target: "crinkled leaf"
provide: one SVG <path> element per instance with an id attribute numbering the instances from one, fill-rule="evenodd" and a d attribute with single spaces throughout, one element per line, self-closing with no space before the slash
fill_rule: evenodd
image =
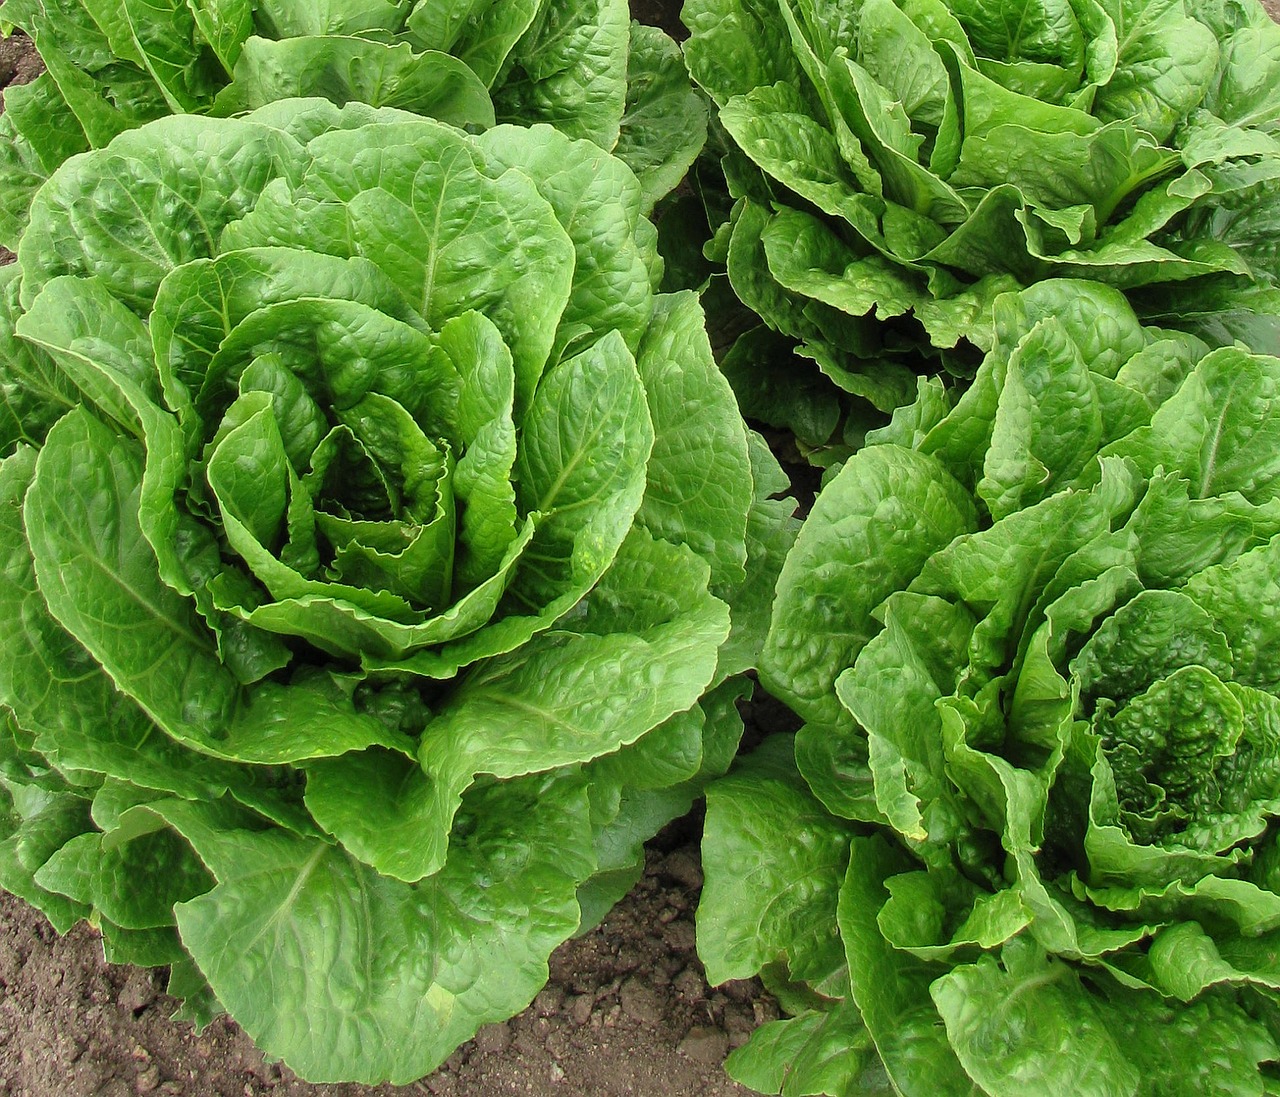
<path id="1" fill-rule="evenodd" d="M 778 958 L 785 958 L 794 977 L 818 982 L 843 965 L 840 942 L 832 933 L 837 892 L 848 858 L 849 830 L 812 797 L 794 766 L 790 740 L 780 736 L 766 741 L 732 773 L 708 789 L 708 813 L 703 842 L 703 865 L 706 878 L 698 913 L 699 954 L 712 984 L 750 976 Z"/>
<path id="2" fill-rule="evenodd" d="M 977 525 L 972 500 L 935 460 L 898 447 L 876 446 L 855 454 L 821 493 L 779 576 L 773 617 L 760 665 L 765 684 L 809 722 L 831 725 L 847 722 L 832 689 L 837 676 L 853 663 L 859 651 L 878 629 L 870 614 L 885 596 L 909 583 L 930 554 Z"/>

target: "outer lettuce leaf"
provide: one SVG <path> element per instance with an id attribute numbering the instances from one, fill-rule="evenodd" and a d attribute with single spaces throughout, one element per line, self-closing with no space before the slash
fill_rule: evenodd
<path id="1" fill-rule="evenodd" d="M 4 183 L 0 205 L 0 243 L 13 251 L 26 226 L 30 204 L 35 192 L 57 166 L 74 154 L 87 150 L 88 144 L 82 128 L 71 112 L 51 76 L 45 73 L 27 84 L 15 84 L 5 88 L 3 120 L 0 124 L 0 182 Z"/>
<path id="2" fill-rule="evenodd" d="M 482 82 L 463 62 L 438 51 L 414 52 L 407 43 L 390 46 L 363 38 L 334 35 L 278 39 L 247 38 L 236 62 L 234 82 L 215 101 L 219 113 L 232 114 L 261 107 L 277 100 L 300 96 L 322 96 L 340 106 L 353 100 L 377 107 L 394 107 L 460 126 L 471 124 L 482 127 L 494 124 L 493 105 Z"/>
<path id="3" fill-rule="evenodd" d="M 849 829 L 843 822 L 829 818 L 795 773 L 790 744 L 783 737 L 767 740 L 728 776 L 708 789 L 708 823 L 703 846 L 705 885 L 698 916 L 699 952 L 712 983 L 747 977 L 781 958 L 793 976 L 818 985 L 841 971 L 845 962 L 836 939 L 829 933 L 841 877 L 848 860 Z M 798 832 L 806 835 L 804 843 L 792 843 L 787 836 Z"/>
<path id="4" fill-rule="evenodd" d="M 847 462 L 813 509 L 784 565 L 762 661 L 765 685 L 806 719 L 829 727 L 847 722 L 831 691 L 837 677 L 874 633 L 874 625 L 851 628 L 845 622 L 858 622 L 893 590 L 905 585 L 931 553 L 976 526 L 976 512 L 961 488 L 942 467 L 914 452 L 869 448 Z M 854 591 L 864 614 L 848 614 L 841 599 Z"/>
<path id="5" fill-rule="evenodd" d="M 626 65 L 621 63 L 629 49 L 629 18 L 627 5 L 620 0 L 547 0 L 513 53 L 502 88 L 494 94 L 499 120 L 524 123 L 547 122 L 573 137 L 588 139 L 609 151 L 617 144 L 626 96 Z"/>
<path id="6" fill-rule="evenodd" d="M 786 1097 L 801 1097 L 850 1091 L 870 1095 L 894 1093 L 868 1035 L 860 1031 L 861 1022 L 854 1007 L 848 1005 L 827 1011 L 815 1011 L 792 1018 L 766 1023 L 754 1032 L 749 1043 L 730 1054 L 725 1067 L 736 1081 L 762 1093 L 778 1093 Z"/>
<path id="7" fill-rule="evenodd" d="M 585 791 L 574 781 L 536 781 L 493 788 L 473 799 L 478 828 L 457 846 L 445 871 L 416 887 L 385 879 L 334 846 L 275 830 L 255 829 L 254 821 L 189 801 L 159 801 L 122 820 L 122 832 L 164 821 L 186 840 L 218 881 L 217 888 L 176 908 L 178 931 L 218 997 L 260 1045 L 317 1078 L 410 1081 L 428 1070 L 482 1024 L 505 1017 L 528 1002 L 546 980 L 546 955 L 577 926 L 576 881 L 591 864 Z M 248 944 L 244 947 L 227 948 L 232 937 Z M 424 954 L 439 958 L 435 964 L 422 965 Z M 504 963 L 490 960 L 500 948 Z M 286 999 L 295 1009 L 279 1010 Z"/>
<path id="8" fill-rule="evenodd" d="M 650 211 L 658 200 L 674 190 L 691 167 L 707 140 L 707 106 L 700 94 L 691 87 L 680 48 L 661 30 L 632 22 L 626 86 L 627 95 L 617 143 L 612 151 L 635 171 L 644 191 L 644 212 Z"/>

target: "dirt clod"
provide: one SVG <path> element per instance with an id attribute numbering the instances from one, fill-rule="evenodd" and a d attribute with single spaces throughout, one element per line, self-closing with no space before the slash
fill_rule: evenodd
<path id="1" fill-rule="evenodd" d="M 474 1039 L 476 1050 L 482 1054 L 502 1054 L 512 1043 L 512 1033 L 509 1025 L 503 1022 L 488 1025 L 479 1030 Z"/>
<path id="2" fill-rule="evenodd" d="M 132 969 L 124 985 L 117 998 L 117 1004 L 123 1009 L 138 1014 L 156 999 L 158 993 L 147 970 L 140 969 Z M 145 1051 L 139 1047 L 135 1052 L 135 1057 L 140 1053 L 145 1056 Z"/>
<path id="3" fill-rule="evenodd" d="M 622 985 L 620 996 L 622 1011 L 633 1020 L 646 1025 L 656 1026 L 661 1022 L 664 1012 L 662 999 L 651 984 L 640 976 L 633 976 Z"/>
<path id="4" fill-rule="evenodd" d="M 729 1040 L 724 1031 L 710 1026 L 693 1026 L 678 1046 L 679 1052 L 689 1058 L 705 1064 L 720 1063 L 728 1052 Z"/>
<path id="5" fill-rule="evenodd" d="M 690 890 L 699 890 L 703 883 L 703 876 L 699 860 L 692 851 L 683 849 L 672 852 L 664 861 L 662 868 L 663 875 Z"/>
<path id="6" fill-rule="evenodd" d="M 694 924 L 686 919 L 669 923 L 663 930 L 663 938 L 671 949 L 677 953 L 692 953 L 696 947 L 696 934 Z"/>
<path id="7" fill-rule="evenodd" d="M 589 994 L 580 994 L 572 997 L 569 1002 L 568 1007 L 570 1018 L 578 1026 L 586 1025 L 590 1021 L 594 1004 L 594 996 Z"/>

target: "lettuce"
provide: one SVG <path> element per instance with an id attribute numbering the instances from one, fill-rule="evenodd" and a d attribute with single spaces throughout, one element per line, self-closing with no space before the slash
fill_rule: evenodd
<path id="1" fill-rule="evenodd" d="M 706 106 L 691 87 L 676 44 L 658 29 L 630 23 L 626 0 L 453 0 L 449 3 L 403 0 L 207 0 L 197 3 L 181 0 L 8 0 L 0 20 L 6 33 L 16 26 L 32 37 L 48 69 L 30 89 L 7 93 L 0 142 L 0 243 L 15 251 L 33 192 L 69 154 L 103 146 L 122 131 L 171 113 L 235 114 L 290 97 L 321 96 L 339 105 L 354 101 L 411 111 L 461 126 L 546 123 L 622 157 L 640 177 L 646 209 L 678 183 L 706 139 Z"/>
<path id="2" fill-rule="evenodd" d="M 263 1048 L 312 1080 L 408 1081 L 427 1073 L 481 1025 L 522 1009 L 545 981 L 550 950 L 604 913 L 640 874 L 643 840 L 688 807 L 706 778 L 727 769 L 743 727 L 736 711 L 767 622 L 767 592 L 794 532 L 786 480 L 763 444 L 746 430 L 712 357 L 694 295 L 654 293 L 660 269 L 639 183 L 622 161 L 550 127 L 492 127 L 480 136 L 396 111 L 312 100 L 281 101 L 241 119 L 160 118 L 63 164 L 36 196 L 16 264 L 3 269 L 0 641 L 0 885 L 41 907 L 60 929 L 88 917 L 114 960 L 174 965 L 170 988 L 198 1021 L 225 1007 Z"/>
<path id="3" fill-rule="evenodd" d="M 715 101 L 726 138 L 725 178 L 736 205 L 714 248 L 739 298 L 800 357 L 780 356 L 765 329 L 750 332 L 727 366 L 747 406 L 771 424 L 792 430 L 824 465 L 848 455 L 883 415 L 912 400 L 916 373 L 936 373 L 966 382 L 990 344 L 989 309 L 996 295 L 1050 277 L 1078 277 L 1117 286 L 1148 321 L 1182 327 L 1224 346 L 1241 337 L 1258 351 L 1277 352 L 1274 228 L 1280 153 L 1276 130 L 1280 30 L 1254 0 L 1038 0 L 1028 3 L 921 0 L 689 0 L 682 15 L 692 34 L 685 50 L 692 75 Z"/>
<path id="4" fill-rule="evenodd" d="M 742 1081 L 787 1094 L 881 1091 L 908 1094 L 1259 1094 L 1273 1090 L 1280 1045 L 1276 959 L 1280 920 L 1276 819 L 1280 814 L 1280 678 L 1276 670 L 1280 561 L 1280 360 L 1142 325 L 1116 289 L 1095 283 L 1051 279 L 995 301 L 995 345 L 956 406 L 935 378 L 825 484 L 780 575 L 760 679 L 806 721 L 794 738 L 775 737 L 709 790 L 698 945 L 713 982 L 763 972 L 793 1017 L 762 1029 L 729 1063 Z"/>

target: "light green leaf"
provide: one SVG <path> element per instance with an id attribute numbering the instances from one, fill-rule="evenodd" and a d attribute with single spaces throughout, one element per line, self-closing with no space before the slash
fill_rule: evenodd
<path id="1" fill-rule="evenodd" d="M 998 399 L 992 434 L 977 492 L 995 520 L 1040 501 L 1075 479 L 1096 454 L 1103 439 L 1103 412 L 1098 389 L 1089 366 L 1065 328 L 1055 320 L 1045 319 L 1025 334 L 1010 356 Z"/>
<path id="2" fill-rule="evenodd" d="M 585 340 L 617 327 L 634 353 L 651 315 L 656 241 L 644 216 L 643 197 L 638 182 L 626 166 L 588 141 L 571 140 L 550 127 L 501 126 L 481 136 L 477 142 L 490 158 L 494 170 L 513 167 L 526 176 L 555 212 L 556 217 L 573 243 L 576 259 L 569 298 L 562 313 L 550 360 L 581 349 Z"/>
<path id="3" fill-rule="evenodd" d="M 190 4 L 199 36 L 211 47 L 226 73 L 231 73 L 244 43 L 253 31 L 253 0 L 193 0 Z"/>
<path id="4" fill-rule="evenodd" d="M 27 224 L 29 207 L 35 192 L 64 160 L 88 149 L 88 142 L 79 123 L 63 98 L 51 76 L 46 72 L 27 84 L 10 84 L 5 88 L 3 120 L 0 124 L 0 219 L 0 243 L 14 251 Z"/>
<path id="5" fill-rule="evenodd" d="M 838 924 L 849 967 L 853 998 L 871 1035 L 896 1092 L 967 1095 L 980 1092 L 963 1070 L 938 1023 L 938 1015 L 929 997 L 930 985 L 944 970 L 891 947 L 878 926 L 876 915 L 888 897 L 884 879 L 915 865 L 880 836 L 854 839 L 846 876 L 841 881 L 838 906 Z"/>
<path id="6" fill-rule="evenodd" d="M 300 146 L 281 132 L 245 121 L 176 116 L 124 134 L 109 147 L 66 162 L 40 192 L 31 209 L 31 229 L 25 234 L 17 256 L 23 272 L 22 303 L 27 308 L 46 283 L 60 274 L 98 275 L 112 294 L 139 312 L 149 312 L 161 280 L 175 265 L 217 253 L 220 229 L 249 210 L 269 181 L 293 169 L 303 154 Z"/>
<path id="7" fill-rule="evenodd" d="M 628 60 L 626 109 L 622 117 L 619 138 L 612 152 L 634 171 L 641 184 L 643 193 L 642 210 L 648 215 L 657 201 L 675 189 L 693 164 L 707 139 L 708 108 L 705 99 L 692 88 L 679 46 L 659 29 L 632 21 Z"/>
<path id="8" fill-rule="evenodd" d="M 91 913 L 88 907 L 60 893 L 48 891 L 35 882 L 34 875 L 59 849 L 91 828 L 87 799 L 70 791 L 57 792 L 21 782 L 7 776 L 0 776 L 0 887 L 40 910 L 61 934 Z M 13 745 L 9 742 L 11 722 L 6 720 L 8 727 L 0 728 L 0 754 Z"/>
<path id="9" fill-rule="evenodd" d="M 645 468 L 654 443 L 653 429 L 636 366 L 619 333 L 613 332 L 545 374 L 525 420 L 515 470 L 518 506 L 524 511 L 544 514 L 525 563 L 515 580 L 513 595 L 531 607 L 541 607 L 572 588 L 582 595 L 608 566 L 630 528 L 645 491 Z"/>
<path id="10" fill-rule="evenodd" d="M 218 114 L 228 115 L 264 106 L 277 100 L 293 97 L 320 96 L 340 106 L 355 100 L 376 107 L 391 107 L 434 118 L 460 127 L 471 125 L 483 128 L 494 124 L 493 106 L 485 87 L 463 61 L 434 50 L 416 54 L 407 43 L 391 45 L 356 37 L 312 36 L 272 41 L 257 37 L 248 38 L 236 62 L 233 82 L 218 96 L 216 107 Z"/>
<path id="11" fill-rule="evenodd" d="M 963 666 L 975 619 L 964 607 L 898 590 L 876 611 L 885 628 L 862 648 L 852 668 L 839 675 L 835 684 L 838 697 L 868 736 L 868 760 L 874 774 L 876 804 L 898 832 L 911 839 L 928 841 L 930 824 L 945 842 L 954 838 L 948 832 L 957 821 L 941 808 L 950 797 L 950 787 L 943 779 L 945 771 L 941 718 L 934 703 L 955 689 L 957 669 Z"/>
<path id="12" fill-rule="evenodd" d="M 310 35 L 350 35 L 370 31 L 398 31 L 403 23 L 410 0 L 257 0 L 255 7 L 255 22 L 261 32 L 277 39 L 292 38 Z"/>
<path id="13" fill-rule="evenodd" d="M 595 758 L 633 742 L 676 712 L 689 708 L 712 681 L 718 648 L 729 632 L 728 608 L 706 592 L 707 568 L 690 553 L 637 532 L 628 538 L 611 569 L 588 598 L 579 627 L 544 633 L 511 655 L 488 660 L 472 671 L 435 715 L 423 734 L 418 758 L 429 777 L 435 824 L 420 837 L 420 854 L 427 873 L 437 864 L 461 795 L 479 773 L 510 777 Z M 637 697 L 625 684 L 645 681 L 644 693 Z"/>
<path id="14" fill-rule="evenodd" d="M 195 759 L 163 735 L 127 695 L 119 691 L 83 648 L 52 618 L 38 587 L 22 521 L 22 501 L 34 475 L 35 453 L 22 451 L 0 463 L 0 541 L 5 566 L 0 581 L 0 604 L 8 619 L 24 621 L 24 628 L 6 630 L 0 648 L 0 698 L 36 738 L 38 749 L 53 764 L 71 769 L 101 773 L 148 788 L 160 789 L 191 798 L 217 797 L 229 784 L 239 783 L 234 772 L 211 759 Z"/>
<path id="15" fill-rule="evenodd" d="M 160 87 L 171 110 L 176 113 L 196 110 L 206 104 L 213 94 L 219 74 L 202 58 L 193 6 L 185 0 L 106 0 L 96 6 L 106 9 L 97 17 L 109 34 L 128 35 L 132 49 L 127 52 L 116 44 L 115 51 L 126 56 L 131 52 Z"/>
<path id="16" fill-rule="evenodd" d="M 720 589 L 739 586 L 745 579 L 747 522 L 753 495 L 752 474 L 746 434 L 729 385 L 715 367 L 702 312 L 693 293 L 659 296 L 653 318 L 637 352 L 637 365 L 654 427 L 655 441 L 647 472 L 648 481 L 637 519 L 653 535 L 691 547 L 711 565 L 713 585 Z"/>
<path id="17" fill-rule="evenodd" d="M 931 993 L 946 1026 L 949 1040 L 964 1068 L 987 1093 L 1011 1097 L 1029 1090 L 1066 1097 L 1080 1094 L 1137 1095 L 1142 1077 L 1116 1038 L 1109 1016 L 1098 1011 L 1073 967 L 1047 959 L 1039 969 L 1018 974 L 1001 968 L 993 956 L 985 956 L 975 964 L 956 967 L 932 984 Z M 990 1053 L 992 1046 L 1001 1048 L 998 1056 Z"/>
<path id="18" fill-rule="evenodd" d="M 37 461 L 24 519 L 40 586 L 55 617 L 84 644 L 119 686 L 125 686 L 163 726 L 224 727 L 235 709 L 238 690 L 233 678 L 218 664 L 212 638 L 189 605 L 161 581 L 154 556 L 138 528 L 137 510 L 142 478 L 142 458 L 136 443 L 118 438 L 85 411 L 78 410 L 65 416 L 51 433 Z"/>
<path id="19" fill-rule="evenodd" d="M 377 742 L 399 747 L 401 742 L 375 719 L 357 713 L 338 679 L 323 674 L 259 686 L 247 705 L 235 676 L 219 662 L 213 638 L 188 602 L 162 582 L 154 556 L 138 525 L 138 502 L 142 481 L 141 457 L 135 444 L 118 438 L 85 411 L 70 412 L 51 433 L 39 457 L 24 516 L 38 581 L 54 616 L 165 732 L 203 753 L 217 757 L 267 763 L 344 753 Z"/>
<path id="20" fill-rule="evenodd" d="M 1157 465 L 1176 470 L 1191 482 L 1192 498 L 1203 498 L 1236 491 L 1258 504 L 1280 496 L 1280 417 L 1274 413 L 1280 388 L 1280 359 L 1252 355 L 1242 348 L 1223 348 L 1203 358 L 1181 388 L 1155 412 L 1150 423 L 1101 451 L 1135 459 L 1148 475 Z"/>
<path id="21" fill-rule="evenodd" d="M 1220 72 L 1218 40 L 1211 29 L 1184 12 L 1183 3 L 1130 0 L 1112 0 L 1107 6 L 1115 12 L 1119 52 L 1115 74 L 1097 90 L 1092 112 L 1102 120 L 1129 119 L 1160 141 L 1165 141 L 1179 122 L 1199 106 Z"/>
<path id="22" fill-rule="evenodd" d="M 849 723 L 834 693 L 835 680 L 879 629 L 871 613 L 887 595 L 908 585 L 931 554 L 977 525 L 970 495 L 932 458 L 893 446 L 875 446 L 856 453 L 822 491 L 780 574 L 772 622 L 761 660 L 762 679 L 768 688 L 811 723 L 833 726 Z"/>
<path id="23" fill-rule="evenodd" d="M 1231 561 L 1205 568 L 1192 575 L 1183 592 L 1210 613 L 1217 626 L 1229 639 L 1234 681 L 1280 695 L 1280 671 L 1270 654 L 1280 646 L 1280 604 L 1273 596 L 1280 578 L 1280 535 L 1263 545 L 1243 554 Z"/>
<path id="24" fill-rule="evenodd" d="M 624 0 L 546 0 L 527 31 L 512 51 L 505 80 L 493 93 L 499 120 L 527 125 L 545 121 L 570 137 L 588 139 L 607 152 L 617 144 L 625 103 L 627 63 L 629 44 L 629 9 Z"/>
<path id="25" fill-rule="evenodd" d="M 495 573 L 517 535 L 517 514 L 512 476 L 517 444 L 513 420 L 514 376 L 512 357 L 496 327 L 478 312 L 469 312 L 449 320 L 439 334 L 439 345 L 452 361 L 462 381 L 455 427 L 464 445 L 454 473 L 454 491 L 462 505 L 458 536 L 455 588 L 470 590 Z"/>
<path id="26" fill-rule="evenodd" d="M 8 454 L 21 443 L 40 444 L 49 429 L 65 411 L 74 406 L 79 399 L 74 385 L 45 353 L 16 337 L 15 326 L 23 315 L 18 300 L 21 273 L 15 264 L 0 270 L 0 453 Z"/>
<path id="27" fill-rule="evenodd" d="M 888 1097 L 895 1092 L 855 1006 L 849 1001 L 826 1011 L 814 1011 L 780 1021 L 767 1022 L 754 1031 L 749 1042 L 729 1055 L 724 1068 L 737 1082 L 761 1093 L 773 1093 L 788 1097 L 850 1092 L 865 1097 Z"/>
<path id="28" fill-rule="evenodd" d="M 780 31 L 775 0 L 688 0 L 681 12 L 681 19 L 692 34 L 685 48 L 686 61 L 694 78 L 721 107 L 733 96 L 746 93 L 755 88 L 798 79 L 800 72 L 790 41 Z"/>
<path id="29" fill-rule="evenodd" d="M 554 345 L 557 324 L 569 297 L 574 267 L 572 242 L 526 175 L 487 164 L 473 140 L 451 128 L 424 120 L 326 133 L 308 145 L 315 162 L 303 186 L 290 196 L 279 190 L 271 203 L 261 203 L 223 242 L 223 248 L 269 244 L 300 246 L 342 255 L 360 254 L 376 263 L 398 285 L 429 324 L 437 330 L 451 317 L 475 308 L 495 321 L 516 359 L 516 412 L 525 410 Z"/>
<path id="30" fill-rule="evenodd" d="M 214 884 L 211 877 L 185 844 L 169 831 L 160 829 L 119 845 L 95 831 L 73 838 L 48 860 L 36 874 L 37 884 L 93 908 L 114 924 L 130 930 L 157 929 L 173 925 L 173 905 L 202 894 Z"/>
<path id="31" fill-rule="evenodd" d="M 576 885 L 591 871 L 590 832 L 585 793 L 571 781 L 547 782 L 538 779 L 487 789 L 467 801 L 477 827 L 450 850 L 449 862 L 437 876 L 415 887 L 379 876 L 334 847 L 276 830 L 256 830 L 250 821 L 199 805 L 168 801 L 138 810 L 157 813 L 189 841 L 219 881 L 210 893 L 175 908 L 181 938 L 220 1000 L 266 1053 L 285 1057 L 301 1075 L 317 1082 L 350 1079 L 407 1083 L 427 1073 L 486 1022 L 502 1020 L 528 1003 L 547 978 L 547 956 L 577 928 Z M 281 1001 L 295 1003 L 289 1012 L 278 1009 Z"/>
<path id="32" fill-rule="evenodd" d="M 845 823 L 831 817 L 809 792 L 794 765 L 790 739 L 778 735 L 757 748 L 728 776 L 708 788 L 708 812 L 703 841 L 703 865 L 706 878 L 698 913 L 699 954 L 712 984 L 753 975 L 778 958 L 785 958 L 792 976 L 816 983 L 841 967 L 844 961 L 839 940 L 833 932 L 837 892 L 847 863 L 850 832 Z"/>
<path id="33" fill-rule="evenodd" d="M 407 21 L 407 31 L 415 43 L 426 49 L 446 51 L 467 64 L 487 87 L 492 87 L 506 69 L 510 52 L 525 34 L 543 5 L 541 0 L 430 0 L 416 4 Z"/>

